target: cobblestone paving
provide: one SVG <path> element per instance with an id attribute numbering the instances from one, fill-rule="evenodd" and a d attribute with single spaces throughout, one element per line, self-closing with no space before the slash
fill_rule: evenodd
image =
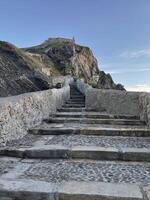
<path id="1" fill-rule="evenodd" d="M 123 137 L 99 136 L 94 136 L 76 135 L 61 135 L 59 136 L 55 136 L 50 140 L 48 140 L 46 144 L 60 144 L 62 145 L 72 147 L 70 146 L 75 146 L 79 145 L 84 146 L 93 146 L 110 147 L 125 147 L 134 148 L 132 147 L 139 148 L 150 148 L 150 137 L 145 137 L 147 138 L 141 137 Z"/>
<path id="2" fill-rule="evenodd" d="M 22 138 L 17 140 L 13 140 L 9 142 L 7 142 L 6 146 L 9 147 L 21 147 L 19 146 L 24 147 L 29 147 L 33 146 L 33 142 L 34 143 L 40 139 L 41 137 L 42 136 L 30 135 L 32 134 L 28 134 L 26 135 Z"/>
<path id="3" fill-rule="evenodd" d="M 6 173 L 12 169 L 14 168 L 17 163 L 17 160 L 14 159 L 14 160 L 9 159 L 11 160 L 7 159 L 8 160 L 1 158 L 0 159 L 0 176 Z"/>
<path id="4" fill-rule="evenodd" d="M 88 161 L 84 160 L 84 161 L 79 160 L 75 161 L 55 160 L 52 160 L 48 161 L 44 161 L 40 163 L 37 163 L 31 164 L 30 168 L 25 172 L 26 173 L 19 178 L 24 178 L 37 180 L 41 180 L 51 182 L 74 181 L 95 181 L 110 182 L 121 183 L 119 182 L 126 183 L 133 183 L 142 184 L 149 183 L 150 181 L 150 163 L 134 163 L 116 162 L 92 161 Z"/>

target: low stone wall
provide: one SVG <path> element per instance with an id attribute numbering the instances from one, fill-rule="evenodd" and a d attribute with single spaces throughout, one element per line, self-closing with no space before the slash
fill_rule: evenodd
<path id="1" fill-rule="evenodd" d="M 86 91 L 91 88 L 91 89 L 93 88 L 89 85 L 85 83 L 84 82 L 84 81 L 77 79 L 76 81 L 76 85 L 79 91 L 84 95 L 86 95 Z"/>
<path id="2" fill-rule="evenodd" d="M 67 76 L 53 76 L 49 77 L 49 81 L 50 79 L 49 83 L 52 88 L 55 87 L 58 83 L 62 83 L 60 84 L 64 85 L 66 84 L 67 85 L 73 82 L 73 78 L 69 75 Z"/>
<path id="3" fill-rule="evenodd" d="M 139 100 L 140 112 L 140 116 L 141 120 L 143 120 L 147 122 L 148 123 L 146 124 L 150 126 L 150 93 L 140 93 Z"/>
<path id="4" fill-rule="evenodd" d="M 139 93 L 137 92 L 130 92 L 115 90 L 105 90 L 95 89 L 91 88 L 93 89 L 88 89 L 86 93 L 86 107 L 93 110 L 100 111 L 105 111 L 109 113 L 116 114 L 121 114 L 138 115 L 140 114 L 139 103 Z"/>
<path id="5" fill-rule="evenodd" d="M 36 125 L 40 124 L 42 120 L 47 118 L 55 113 L 57 108 L 61 107 L 61 106 L 64 102 L 64 101 L 68 99 L 70 95 L 70 88 L 67 84 L 63 88 L 59 89 L 52 89 L 39 92 L 28 93 L 16 96 L 4 98 L 0 98 L 0 145 L 5 145 L 6 142 L 10 140 L 15 139 L 22 137 L 26 134 L 28 129 L 35 126 Z"/>
<path id="6" fill-rule="evenodd" d="M 85 95 L 86 103 L 86 109 L 103 112 L 107 112 L 113 114 L 127 114 L 140 116 L 140 119 L 146 121 L 147 125 L 150 126 L 150 93 L 142 92 L 133 92 L 114 90 L 105 90 L 97 89 L 93 88 L 87 84 L 83 83 L 85 82 L 77 79 L 76 84 L 78 89 Z"/>
<path id="7" fill-rule="evenodd" d="M 85 96 L 86 102 L 86 109 L 103 112 L 107 112 L 113 114 L 123 114 L 140 115 L 139 99 L 139 95 L 142 93 L 136 92 L 131 92 L 116 90 L 105 90 L 92 88 L 92 87 L 80 80 L 78 80 L 76 81 L 77 87 Z"/>

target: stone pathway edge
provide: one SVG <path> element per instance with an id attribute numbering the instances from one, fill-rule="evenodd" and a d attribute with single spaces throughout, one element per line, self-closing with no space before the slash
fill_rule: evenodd
<path id="1" fill-rule="evenodd" d="M 48 200 L 73 200 L 77 200 L 81 199 L 90 200 L 92 199 L 97 200 L 107 199 L 108 200 L 143 200 L 150 199 L 150 185 L 144 186 L 139 186 L 135 184 L 129 184 L 125 183 L 121 184 L 115 183 L 93 182 L 75 182 L 77 181 L 69 182 L 65 182 L 57 184 L 55 183 L 50 183 L 42 181 L 24 180 L 25 179 L 17 180 L 13 180 L 1 179 L 0 182 L 0 200 L 2 196 L 3 197 L 6 197 L 13 198 L 14 196 L 19 198 L 23 197 L 26 192 L 26 199 L 30 200 L 31 199 L 36 196 L 37 200 L 42 198 Z"/>

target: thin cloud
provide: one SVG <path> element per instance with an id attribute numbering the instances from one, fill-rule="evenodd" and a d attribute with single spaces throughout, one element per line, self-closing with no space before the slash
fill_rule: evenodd
<path id="1" fill-rule="evenodd" d="M 106 73 L 115 74 L 121 74 L 130 73 L 141 72 L 150 71 L 150 68 L 145 68 L 141 69 L 131 69 L 123 70 L 115 69 L 105 70 Z"/>
<path id="2" fill-rule="evenodd" d="M 137 58 L 146 57 L 150 57 L 150 49 L 141 49 L 143 50 L 133 51 L 126 51 L 120 54 L 120 57 L 125 58 Z"/>
<path id="3" fill-rule="evenodd" d="M 143 92 L 150 92 L 150 85 L 142 84 L 136 84 L 138 85 L 126 86 L 126 90 L 128 91 L 132 91 Z"/>

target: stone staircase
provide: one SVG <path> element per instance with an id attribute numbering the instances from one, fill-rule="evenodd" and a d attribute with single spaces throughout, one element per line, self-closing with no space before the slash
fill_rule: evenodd
<path id="1" fill-rule="evenodd" d="M 29 134 L 23 138 L 8 143 L 6 147 L 0 149 L 0 200 L 91 200 L 150 200 L 150 129 L 146 126 L 145 122 L 140 120 L 138 116 L 124 115 L 114 115 L 107 113 L 102 113 L 91 111 L 85 109 L 85 98 L 77 89 L 75 85 L 71 85 L 70 99 L 60 108 L 54 117 L 46 120 L 39 126 L 29 130 Z"/>

